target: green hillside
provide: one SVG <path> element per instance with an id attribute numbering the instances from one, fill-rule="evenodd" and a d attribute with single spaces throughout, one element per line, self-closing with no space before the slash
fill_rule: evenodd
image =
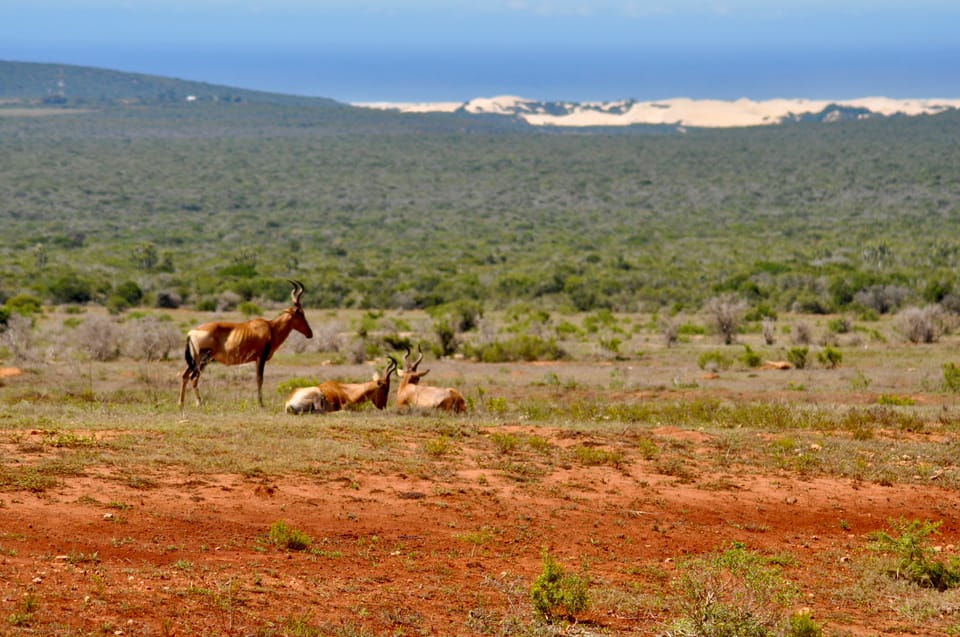
<path id="1" fill-rule="evenodd" d="M 206 83 L 72 65 L 13 62 L 0 60 L 0 99 L 38 100 L 69 105 L 118 102 L 155 103 L 172 103 L 195 99 L 201 101 L 217 101 L 277 104 L 300 104 L 318 107 L 335 105 L 334 100 L 291 96 L 247 90 Z"/>
<path id="2" fill-rule="evenodd" d="M 5 106 L 0 117 L 0 301 L 24 293 L 48 303 L 104 303 L 113 306 L 171 304 L 213 308 L 226 291 L 244 300 L 285 299 L 291 276 L 308 285 L 304 301 L 314 307 L 429 307 L 466 302 L 490 309 L 524 305 L 549 310 L 692 310 L 718 294 L 735 293 L 759 311 L 882 312 L 935 300 L 960 310 L 955 270 L 960 253 L 960 115 L 954 112 L 937 116 L 706 131 L 656 136 L 590 131 L 552 131 L 454 115 L 403 115 L 358 109 L 325 100 L 274 98 L 189 102 L 148 98 L 169 82 L 155 77 L 145 89 L 127 74 L 99 72 L 107 100 L 52 117 Z M 59 66 L 50 66 L 45 79 L 21 80 L 25 95 L 57 75 Z M 0 70 L 27 78 L 34 70 L 5 62 Z M 196 87 L 169 81 L 176 96 Z"/>

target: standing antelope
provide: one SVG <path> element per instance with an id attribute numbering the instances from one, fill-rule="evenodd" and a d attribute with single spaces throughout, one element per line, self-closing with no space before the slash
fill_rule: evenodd
<path id="1" fill-rule="evenodd" d="M 410 349 L 407 349 L 404 359 L 404 369 L 397 372 L 400 379 L 397 395 L 397 407 L 410 406 L 428 408 L 435 408 L 446 411 L 461 413 L 465 411 L 465 400 L 461 393 L 453 388 L 447 387 L 421 386 L 418 381 L 431 370 L 417 371 L 418 366 L 423 358 L 423 351 L 418 347 L 419 356 L 413 363 L 409 364 Z"/>
<path id="2" fill-rule="evenodd" d="M 372 380 L 364 383 L 341 383 L 337 381 L 326 381 L 317 386 L 297 388 L 291 393 L 285 404 L 285 410 L 289 413 L 298 414 L 314 412 L 325 412 L 338 411 L 353 405 L 358 405 L 369 399 L 376 408 L 382 410 L 386 406 L 390 388 L 390 378 L 397 366 L 397 362 L 391 357 L 382 374 L 375 372 Z"/>
<path id="3" fill-rule="evenodd" d="M 187 384 L 191 381 L 197 405 L 202 404 L 197 386 L 200 375 L 207 363 L 213 360 L 225 365 L 237 365 L 257 361 L 257 380 L 258 402 L 263 408 L 262 393 L 263 374 L 265 365 L 294 329 L 301 333 L 307 338 L 312 338 L 312 331 L 306 319 L 300 300 L 304 289 L 301 282 L 289 281 L 293 286 L 291 297 L 293 305 L 271 320 L 256 318 L 241 323 L 225 322 L 215 322 L 205 323 L 189 331 L 186 338 L 185 357 L 187 368 L 183 373 L 178 405 L 182 408 Z"/>

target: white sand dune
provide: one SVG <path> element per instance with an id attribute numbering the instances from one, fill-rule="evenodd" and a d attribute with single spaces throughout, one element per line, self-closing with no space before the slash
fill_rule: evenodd
<path id="1" fill-rule="evenodd" d="M 651 124 L 715 128 L 772 125 L 822 113 L 832 106 L 847 109 L 861 109 L 865 111 L 862 116 L 877 115 L 889 116 L 899 114 L 908 116 L 938 113 L 948 109 L 960 109 L 960 99 L 894 99 L 882 97 L 870 97 L 848 100 L 776 99 L 761 101 L 742 99 L 731 101 L 677 98 L 648 102 L 626 100 L 613 102 L 545 103 L 510 95 L 488 98 L 477 98 L 464 103 L 447 102 L 437 103 L 362 103 L 355 106 L 411 112 L 454 112 L 460 110 L 473 114 L 493 114 L 519 117 L 531 125 L 576 127 L 593 126 L 623 126 L 637 124 Z"/>

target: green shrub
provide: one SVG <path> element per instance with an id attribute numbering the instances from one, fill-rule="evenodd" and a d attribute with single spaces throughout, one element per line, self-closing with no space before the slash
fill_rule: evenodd
<path id="1" fill-rule="evenodd" d="M 263 311 L 260 306 L 253 302 L 249 301 L 245 301 L 238 304 L 237 308 L 246 318 L 263 315 Z"/>
<path id="2" fill-rule="evenodd" d="M 690 323 L 685 323 L 680 325 L 677 331 L 678 336 L 687 336 L 706 335 L 706 328 L 703 326 Z"/>
<path id="3" fill-rule="evenodd" d="M 832 347 L 826 346 L 817 355 L 818 361 L 825 367 L 833 369 L 840 365 L 843 357 L 840 351 Z"/>
<path id="4" fill-rule="evenodd" d="M 747 550 L 741 543 L 732 543 L 730 548 L 718 554 L 686 560 L 680 565 L 681 572 L 673 584 L 676 594 L 675 601 L 679 615 L 665 635 L 669 637 L 770 637 L 783 633 L 785 621 L 782 610 L 797 596 L 796 588 L 780 574 L 781 557 L 768 558 Z"/>
<path id="5" fill-rule="evenodd" d="M 307 549 L 313 541 L 305 532 L 293 527 L 288 527 L 285 521 L 281 520 L 271 524 L 268 535 L 270 542 L 281 548 L 300 551 Z"/>
<path id="6" fill-rule="evenodd" d="M 800 347 L 792 347 L 787 353 L 787 359 L 796 369 L 802 369 L 806 367 L 808 361 L 807 360 L 809 352 L 809 348 L 805 346 Z"/>
<path id="7" fill-rule="evenodd" d="M 38 314 L 42 314 L 43 309 L 41 299 L 28 294 L 18 294 L 6 300 L 5 307 L 10 312 L 15 312 L 28 317 Z"/>
<path id="8" fill-rule="evenodd" d="M 589 604 L 588 591 L 588 580 L 585 576 L 565 574 L 563 569 L 545 549 L 542 554 L 542 570 L 531 586 L 530 595 L 534 607 L 546 621 L 551 622 L 559 618 L 575 619 L 576 615 L 586 610 Z"/>
<path id="9" fill-rule="evenodd" d="M 910 406 L 914 405 L 916 401 L 910 397 L 893 395 L 891 394 L 881 394 L 877 399 L 877 404 L 881 405 L 904 406 Z"/>
<path id="10" fill-rule="evenodd" d="M 944 387 L 947 390 L 954 393 L 960 393 L 960 366 L 949 362 L 943 365 Z"/>
<path id="11" fill-rule="evenodd" d="M 74 303 L 83 304 L 89 302 L 93 297 L 93 290 L 91 285 L 88 281 L 80 279 L 75 273 L 69 273 L 55 279 L 48 284 L 48 291 L 55 304 L 65 304 Z"/>
<path id="12" fill-rule="evenodd" d="M 513 452 L 520 446 L 521 440 L 519 437 L 511 433 L 504 433 L 494 432 L 491 436 L 491 440 L 497 448 L 500 453 L 507 454 Z"/>
<path id="13" fill-rule="evenodd" d="M 547 360 L 560 360 L 566 358 L 566 352 L 558 346 L 554 339 L 545 339 L 527 334 L 519 334 L 504 340 L 498 340 L 482 345 L 469 345 L 465 347 L 466 355 L 481 362 L 499 362 Z"/>
<path id="14" fill-rule="evenodd" d="M 114 291 L 114 295 L 124 300 L 128 306 L 134 306 L 139 305 L 143 298 L 143 292 L 139 286 L 134 282 L 129 280 L 118 285 Z"/>
<path id="15" fill-rule="evenodd" d="M 928 537 L 937 533 L 942 521 L 909 520 L 902 517 L 897 520 L 889 520 L 889 531 L 877 531 L 872 534 L 871 548 L 880 552 L 894 554 L 896 561 L 889 574 L 896 579 L 904 579 L 925 588 L 932 588 L 941 591 L 960 586 L 960 564 L 955 556 L 948 564 L 932 558 L 937 553 L 929 543 Z"/>
<path id="16" fill-rule="evenodd" d="M 738 360 L 745 366 L 751 368 L 759 367 L 762 363 L 762 358 L 758 353 L 754 352 L 749 345 L 744 344 L 745 352 L 738 357 Z"/>
<path id="17" fill-rule="evenodd" d="M 621 466 L 624 462 L 623 452 L 619 449 L 610 451 L 590 446 L 579 446 L 574 449 L 574 454 L 577 460 L 581 465 L 588 466 L 610 465 L 616 467 Z"/>
<path id="18" fill-rule="evenodd" d="M 848 317 L 844 316 L 840 316 L 830 320 L 827 323 L 828 330 L 837 334 L 845 334 L 850 332 L 853 328 L 852 323 Z"/>
<path id="19" fill-rule="evenodd" d="M 733 363 L 732 357 L 719 350 L 713 350 L 701 354 L 698 358 L 698 366 L 702 369 L 706 369 L 709 367 L 714 369 L 725 370 L 730 368 Z"/>
<path id="20" fill-rule="evenodd" d="M 814 621 L 808 612 L 798 612 L 790 617 L 788 637 L 822 637 L 822 627 Z"/>

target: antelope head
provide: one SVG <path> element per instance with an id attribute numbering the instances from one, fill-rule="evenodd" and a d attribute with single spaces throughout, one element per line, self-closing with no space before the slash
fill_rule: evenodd
<path id="1" fill-rule="evenodd" d="M 288 280 L 293 287 L 291 295 L 292 306 L 287 310 L 291 320 L 290 324 L 293 329 L 299 332 L 309 339 L 313 336 L 312 330 L 306 319 L 304 311 L 301 305 L 300 299 L 304 291 L 303 284 L 298 281 Z"/>
<path id="2" fill-rule="evenodd" d="M 390 377 L 397 368 L 397 361 L 389 356 L 389 361 L 383 373 L 375 373 L 372 381 L 376 384 L 376 388 L 371 397 L 371 402 L 379 409 L 384 409 L 387 403 L 390 389 Z"/>
<path id="3" fill-rule="evenodd" d="M 418 357 L 413 363 L 409 363 L 409 358 L 411 353 L 408 347 L 404 357 L 404 366 L 403 370 L 397 370 L 402 383 L 414 385 L 431 370 L 428 369 L 421 372 L 417 371 L 418 365 L 422 362 L 424 355 L 421 346 L 418 344 Z"/>

